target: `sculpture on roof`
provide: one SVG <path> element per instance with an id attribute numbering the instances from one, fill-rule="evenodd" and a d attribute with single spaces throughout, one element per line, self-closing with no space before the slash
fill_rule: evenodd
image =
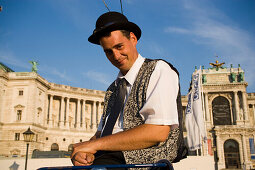
<path id="1" fill-rule="evenodd" d="M 28 62 L 32 64 L 32 72 L 33 72 L 37 73 L 38 69 L 37 70 L 37 65 L 39 65 L 38 62 L 34 61 L 30 61 Z"/>
<path id="2" fill-rule="evenodd" d="M 216 68 L 217 71 L 219 68 L 224 68 L 221 66 L 225 64 L 225 62 L 221 63 L 220 64 L 218 60 L 217 59 L 215 63 L 208 63 L 214 67 L 212 68 Z M 216 57 L 218 57 L 217 55 Z"/>
<path id="3" fill-rule="evenodd" d="M 217 59 L 215 63 L 210 63 L 210 65 L 214 66 L 212 67 L 217 67 L 218 68 L 222 67 L 223 64 L 224 66 L 225 62 L 221 63 L 220 64 L 218 60 Z"/>

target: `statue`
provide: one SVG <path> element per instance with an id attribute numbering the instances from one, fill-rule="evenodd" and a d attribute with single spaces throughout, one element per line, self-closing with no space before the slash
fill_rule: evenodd
<path id="1" fill-rule="evenodd" d="M 218 68 L 222 68 L 222 64 L 223 66 L 225 64 L 225 62 L 221 63 L 220 64 L 218 60 L 216 60 L 216 63 L 208 63 L 214 67 Z"/>
<path id="2" fill-rule="evenodd" d="M 32 64 L 32 72 L 33 72 L 37 73 L 38 69 L 37 70 L 37 65 L 39 65 L 38 62 L 34 61 L 30 61 L 28 62 Z"/>
<path id="3" fill-rule="evenodd" d="M 225 63 L 226 62 L 220 63 L 219 62 L 216 58 L 216 62 L 214 63 L 208 63 L 212 66 L 214 67 L 209 69 L 216 69 L 217 72 L 219 70 L 219 68 L 223 68 L 223 66 Z M 215 57 L 218 58 L 218 56 Z"/>
<path id="4" fill-rule="evenodd" d="M 234 82 L 236 81 L 236 74 L 232 72 L 230 75 L 231 77 L 231 81 Z"/>
<path id="5" fill-rule="evenodd" d="M 242 82 L 244 81 L 244 72 L 240 72 L 239 75 L 239 81 Z"/>
<path id="6" fill-rule="evenodd" d="M 202 76 L 202 82 L 204 85 L 207 81 L 206 75 L 204 73 Z"/>

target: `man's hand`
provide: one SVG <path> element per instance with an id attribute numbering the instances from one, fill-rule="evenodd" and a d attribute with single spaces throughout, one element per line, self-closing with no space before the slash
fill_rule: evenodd
<path id="1" fill-rule="evenodd" d="M 90 140 L 92 141 L 88 141 L 77 143 L 73 145 L 73 149 L 71 154 L 71 158 L 73 158 L 76 154 L 76 153 L 80 152 L 84 153 L 88 153 L 95 154 L 97 152 L 96 145 L 92 143 L 96 140 Z"/>
<path id="2" fill-rule="evenodd" d="M 170 129 L 171 129 L 169 125 L 159 125 L 143 124 L 131 129 L 111 135 L 99 138 L 95 136 L 89 141 L 78 143 L 73 145 L 73 150 L 71 156 L 72 161 L 75 166 L 84 165 L 91 165 L 94 159 L 95 158 L 90 155 L 94 155 L 98 151 L 121 151 L 141 149 L 150 147 L 159 143 L 159 142 L 163 142 L 167 139 Z"/>
<path id="3" fill-rule="evenodd" d="M 72 156 L 71 160 L 74 166 L 88 166 L 93 164 L 94 158 L 95 160 L 94 154 L 81 152 L 78 152 Z"/>
<path id="4" fill-rule="evenodd" d="M 86 151 L 86 147 L 83 145 L 87 145 L 85 144 L 89 142 L 82 142 L 80 143 L 74 144 L 73 146 L 73 150 L 71 154 L 71 159 L 74 166 L 87 166 L 93 164 L 94 158 L 95 160 L 94 153 L 96 152 L 90 153 L 88 149 L 88 151 Z M 82 149 L 84 148 L 85 150 Z"/>

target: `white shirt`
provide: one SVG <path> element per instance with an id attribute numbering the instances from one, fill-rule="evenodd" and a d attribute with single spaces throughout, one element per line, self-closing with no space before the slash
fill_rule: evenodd
<path id="1" fill-rule="evenodd" d="M 163 61 L 159 60 L 156 65 L 155 69 L 152 74 L 148 85 L 146 97 L 146 102 L 142 108 L 139 112 L 146 124 L 165 125 L 173 125 L 178 124 L 178 116 L 177 105 L 176 101 L 178 93 L 179 87 L 179 81 L 178 76 L 175 71 L 171 69 L 169 65 Z M 127 89 L 127 93 L 124 105 L 125 104 L 130 93 L 135 80 L 140 69 L 145 59 L 139 53 L 139 55 L 135 62 L 131 68 L 124 77 L 120 71 L 117 78 L 115 81 L 119 78 L 124 78 L 128 81 Z M 123 111 L 121 111 L 120 115 L 115 125 L 113 130 L 113 134 L 118 132 L 123 131 Z M 102 118 L 98 127 L 98 131 L 102 131 L 103 127 L 102 126 Z M 108 116 L 106 120 L 107 123 Z"/>

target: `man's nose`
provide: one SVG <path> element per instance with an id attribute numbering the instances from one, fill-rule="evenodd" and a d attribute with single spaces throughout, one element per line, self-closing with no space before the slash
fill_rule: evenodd
<path id="1" fill-rule="evenodd" d="M 119 59 L 121 55 L 119 51 L 117 50 L 113 50 L 113 56 L 115 60 L 118 60 Z"/>

